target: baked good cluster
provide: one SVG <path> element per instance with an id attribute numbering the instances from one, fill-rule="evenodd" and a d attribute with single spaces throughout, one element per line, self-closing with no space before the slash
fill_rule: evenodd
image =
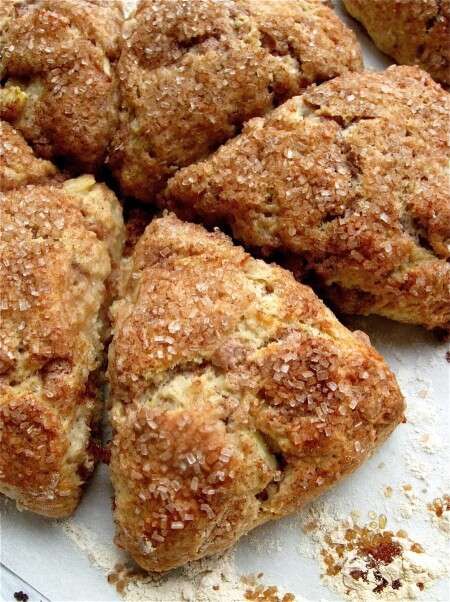
<path id="1" fill-rule="evenodd" d="M 382 72 L 366 72 L 356 37 L 323 0 L 141 0 L 127 17 L 120 0 L 3 0 L 0 6 L 0 492 L 16 500 L 18 506 L 48 517 L 66 517 L 75 510 L 98 457 L 101 416 L 106 407 L 112 429 L 110 472 L 115 494 L 116 541 L 146 570 L 164 571 L 228 548 L 253 527 L 295 511 L 361 465 L 404 418 L 404 400 L 391 370 L 364 333 L 347 330 L 327 306 L 346 314 L 375 314 L 432 329 L 450 329 L 450 285 L 449 94 L 431 76 L 448 84 L 448 12 L 445 0 L 426 22 L 427 37 L 419 61 L 407 59 L 410 36 L 397 34 L 394 58 L 422 66 L 393 66 Z M 139 227 L 128 217 L 141 206 L 163 211 Z M 369 26 L 373 19 L 361 2 L 346 1 L 350 11 Z"/>

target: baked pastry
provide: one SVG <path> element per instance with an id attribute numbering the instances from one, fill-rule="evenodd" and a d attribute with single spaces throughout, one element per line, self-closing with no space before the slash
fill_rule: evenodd
<path id="1" fill-rule="evenodd" d="M 449 184 L 450 96 L 419 68 L 394 66 L 382 73 L 348 74 L 308 90 L 303 96 L 291 99 L 266 118 L 258 118 L 248 123 L 241 135 L 221 148 L 210 158 L 179 171 L 170 181 L 159 203 L 190 219 L 197 217 L 214 224 L 228 223 L 237 239 L 268 254 L 280 252 L 300 276 L 312 275 L 323 292 L 342 312 L 380 315 L 400 321 L 448 329 L 450 325 L 450 194 Z"/>
<path id="2" fill-rule="evenodd" d="M 13 14 L 14 9 L 15 5 L 19 4 L 23 0 L 3 0 L 0 4 L 0 37 L 3 30 Z"/>
<path id="3" fill-rule="evenodd" d="M 353 17 L 362 23 L 380 50 L 391 56 L 400 64 L 417 65 L 429 72 L 433 78 L 448 86 L 450 82 L 450 0 L 422 0 L 418 1 L 410 0 L 344 0 L 345 7 Z"/>
<path id="4" fill-rule="evenodd" d="M 131 256 L 123 261 L 120 282 L 120 299 L 111 306 L 114 335 L 109 352 L 109 378 L 111 383 L 113 439 L 110 469 L 115 492 L 115 517 L 118 528 L 117 542 L 145 569 L 160 572 L 223 550 L 255 526 L 294 511 L 360 465 L 403 419 L 404 404 L 394 376 L 363 333 L 352 333 L 342 326 L 310 289 L 298 283 L 288 271 L 252 258 L 220 232 L 213 233 L 169 215 L 150 223 Z"/>
<path id="5" fill-rule="evenodd" d="M 20 131 L 41 157 L 63 161 L 65 166 L 76 172 L 96 170 L 104 160 L 106 148 L 117 125 L 118 109 L 117 85 L 113 65 L 119 54 L 121 30 L 123 19 L 121 4 L 118 0 L 37 0 L 15 3 L 5 20 L 0 36 L 0 79 L 3 86 L 0 90 L 0 117 L 9 121 Z"/>
<path id="6" fill-rule="evenodd" d="M 362 65 L 360 51 L 354 35 L 321 0 L 199 0 L 192 2 L 173 0 L 141 0 L 136 11 L 126 25 L 127 37 L 118 66 L 121 94 L 120 127 L 112 142 L 110 165 L 125 194 L 148 202 L 176 170 L 209 154 L 225 141 L 238 133 L 242 124 L 251 117 L 264 114 L 285 99 L 299 92 L 312 82 L 325 80 L 350 70 L 359 70 Z"/>
<path id="7" fill-rule="evenodd" d="M 77 505 L 83 484 L 93 467 L 94 458 L 89 436 L 99 416 L 101 404 L 96 374 L 102 361 L 104 340 L 107 330 L 105 302 L 108 296 L 108 279 L 120 256 L 123 231 L 120 206 L 114 194 L 89 175 L 55 186 L 26 186 L 0 195 L 0 492 L 16 500 L 17 505 L 49 517 L 68 516 Z"/>
<path id="8" fill-rule="evenodd" d="M 8 123 L 0 120 L 0 193 L 15 188 L 28 184 L 35 184 L 44 183 L 57 177 L 57 170 L 53 164 L 48 161 L 37 158 L 31 149 L 20 134 Z"/>

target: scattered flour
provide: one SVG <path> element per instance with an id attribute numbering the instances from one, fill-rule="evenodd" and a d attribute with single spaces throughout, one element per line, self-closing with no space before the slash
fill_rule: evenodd
<path id="1" fill-rule="evenodd" d="M 226 555 L 211 558 L 191 563 L 182 568 L 162 576 L 135 571 L 137 574 L 127 580 L 122 595 L 125 601 L 132 602 L 145 600 L 155 602 L 234 602 L 245 600 L 243 587 L 236 571 L 233 552 L 229 551 Z M 114 572 L 115 566 L 130 560 L 112 545 L 108 546 L 101 544 L 94 532 L 71 519 L 54 522 L 55 527 L 61 528 L 64 533 L 89 559 L 92 564 L 105 572 L 105 576 Z"/>
<path id="2" fill-rule="evenodd" d="M 64 534 L 87 556 L 92 564 L 102 570 L 106 576 L 115 576 L 111 581 L 117 585 L 121 582 L 120 593 L 125 602 L 140 602 L 144 600 L 150 602 L 242 602 L 246 600 L 245 594 L 247 587 L 236 570 L 234 551 L 232 550 L 223 555 L 192 562 L 181 568 L 162 575 L 147 573 L 132 565 L 130 559 L 113 546 L 106 546 L 101 543 L 95 533 L 71 519 L 54 522 L 55 527 L 61 528 Z M 274 593 L 272 597 L 264 598 L 269 602 L 283 600 L 283 594 Z M 297 597 L 289 596 L 285 599 L 300 602 L 308 602 Z M 273 587 L 265 588 L 258 579 L 262 591 L 269 591 L 278 589 Z"/>
<path id="3" fill-rule="evenodd" d="M 64 533 L 82 552 L 86 554 L 92 564 L 106 572 L 111 571 L 116 564 L 124 559 L 121 552 L 113 545 L 106 546 L 99 541 L 95 533 L 71 519 L 55 521 L 54 526 L 62 529 Z"/>
<path id="4" fill-rule="evenodd" d="M 339 520 L 323 505 L 316 505 L 308 511 L 308 517 L 304 522 L 305 530 L 311 533 L 311 537 L 316 545 L 316 555 L 320 556 L 323 570 L 322 581 L 342 599 L 363 602 L 399 601 L 414 600 L 420 597 L 422 591 L 426 591 L 425 598 L 428 602 L 433 599 L 431 592 L 427 591 L 436 580 L 447 574 L 445 563 L 410 539 L 404 531 L 394 533 L 385 529 L 386 517 L 380 517 L 382 525 L 370 523 L 371 526 L 360 527 L 355 520 L 355 515 Z"/>
<path id="5" fill-rule="evenodd" d="M 168 576 L 160 578 L 155 584 L 154 576 L 135 578 L 128 583 L 123 593 L 124 599 L 128 602 L 142 602 L 142 600 L 150 600 L 154 602 L 236 602 L 245 600 L 243 588 L 236 571 L 233 552 L 229 552 L 225 555 L 191 563 L 180 569 L 171 572 Z"/>
<path id="6" fill-rule="evenodd" d="M 450 512 L 446 512 L 443 516 L 439 517 L 435 516 L 432 516 L 431 521 L 434 527 L 440 530 L 446 537 L 450 539 Z"/>

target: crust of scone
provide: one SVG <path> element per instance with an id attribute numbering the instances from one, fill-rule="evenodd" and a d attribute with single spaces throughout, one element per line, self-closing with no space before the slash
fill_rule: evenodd
<path id="1" fill-rule="evenodd" d="M 338 18 L 329 7 L 318 0 L 266 0 L 262 3 L 254 0 L 197 0 L 193 3 L 176 0 L 142 0 L 126 25 L 127 37 L 118 66 L 121 96 L 120 127 L 112 142 L 110 164 L 125 194 L 147 203 L 177 169 L 208 155 L 225 141 L 238 133 L 242 123 L 252 117 L 263 114 L 285 99 L 298 93 L 312 82 L 325 80 L 347 71 L 361 69 L 362 64 L 360 51 L 353 33 Z"/>
<path id="2" fill-rule="evenodd" d="M 0 117 L 9 121 L 20 131 L 40 156 L 49 159 L 61 159 L 73 172 L 94 171 L 103 163 L 107 146 L 117 125 L 118 111 L 118 95 L 114 64 L 118 58 L 123 17 L 121 3 L 117 0 L 39 0 L 16 4 L 5 21 L 0 36 L 0 77 L 4 84 L 0 91 Z"/>
<path id="3" fill-rule="evenodd" d="M 114 335 L 109 351 L 109 377 L 111 386 L 113 438 L 110 469 L 115 491 L 115 517 L 118 528 L 117 542 L 146 570 L 163 571 L 201 557 L 222 551 L 255 526 L 294 511 L 358 467 L 403 419 L 404 403 L 394 377 L 365 335 L 348 332 L 307 286 L 300 285 L 288 271 L 253 258 L 219 232 L 208 233 L 204 228 L 168 216 L 152 221 L 136 246 L 133 255 L 123 260 L 120 282 L 120 298 L 111 307 Z"/>
<path id="4" fill-rule="evenodd" d="M 53 180 L 54 182 L 58 177 L 58 170 L 51 162 L 37 158 L 21 134 L 8 123 L 4 121 L 0 120 L 0 193 L 29 184 L 42 184 Z"/>
<path id="5" fill-rule="evenodd" d="M 400 64 L 417 65 L 429 72 L 433 78 L 445 85 L 450 87 L 450 0 L 425 0 L 415 1 L 393 0 L 343 0 L 349 13 L 356 19 L 362 23 L 376 44 L 382 51 L 391 56 Z"/>
<path id="6" fill-rule="evenodd" d="M 103 353 L 103 341 L 107 333 L 104 305 L 108 297 L 108 278 L 120 255 L 123 233 L 120 207 L 114 194 L 89 175 L 54 186 L 26 186 L 0 195 L 0 492 L 16 500 L 17 505 L 49 517 L 67 517 L 77 505 L 83 483 L 93 468 L 94 459 L 90 444 L 91 431 L 98 419 L 101 406 L 97 376 Z"/>
<path id="7" fill-rule="evenodd" d="M 179 171 L 170 181 L 159 203 L 190 219 L 198 216 L 212 224 L 228 223 L 237 239 L 268 254 L 282 252 L 292 268 L 313 273 L 319 285 L 340 310 L 350 313 L 379 314 L 396 320 L 424 325 L 429 328 L 450 326 L 450 191 L 449 186 L 450 96 L 424 72 L 415 67 L 392 67 L 382 73 L 348 74 L 308 90 L 303 96 L 289 100 L 266 118 L 249 121 L 240 136 L 223 146 L 210 158 Z"/>

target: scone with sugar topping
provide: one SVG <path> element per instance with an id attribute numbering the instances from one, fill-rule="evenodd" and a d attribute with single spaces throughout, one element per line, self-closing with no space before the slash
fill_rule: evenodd
<path id="1" fill-rule="evenodd" d="M 250 118 L 265 113 L 284 100 L 298 93 L 312 82 L 326 80 L 345 72 L 360 69 L 362 65 L 360 51 L 354 35 L 321 0 L 185 0 L 141 0 L 136 11 L 126 25 L 127 37 L 118 66 L 121 95 L 120 126 L 112 142 L 110 164 L 125 194 L 148 202 L 176 170 L 209 154 L 221 144 L 238 133 L 243 123 Z"/>
<path id="2" fill-rule="evenodd" d="M 401 321 L 446 329 L 450 328 L 450 197 L 449 178 L 450 142 L 450 96 L 420 68 L 394 66 L 381 73 L 348 74 L 307 90 L 303 96 L 289 100 L 266 118 L 252 119 L 240 136 L 226 144 L 210 158 L 179 171 L 170 181 L 160 203 L 188 218 L 199 217 L 211 223 L 228 223 L 237 239 L 266 253 L 280 252 L 289 258 L 290 267 L 313 274 L 320 287 L 339 309 L 348 313 L 377 314 Z"/>
<path id="3" fill-rule="evenodd" d="M 14 499 L 19 506 L 49 517 L 68 516 L 77 505 L 83 484 L 93 467 L 94 459 L 90 444 L 91 431 L 97 420 L 101 405 L 96 373 L 102 361 L 104 340 L 107 330 L 105 302 L 109 296 L 109 278 L 120 257 L 123 231 L 120 205 L 113 193 L 88 175 L 57 186 L 26 186 L 0 194 L 0 492 Z"/>
<path id="4" fill-rule="evenodd" d="M 15 3 L 5 18 L 0 36 L 0 117 L 9 121 L 18 129 L 41 157 L 60 160 L 75 172 L 94 170 L 102 164 L 110 138 L 117 124 L 118 110 L 118 99 L 114 65 L 119 53 L 121 29 L 123 18 L 121 4 L 118 0 L 37 0 Z"/>
<path id="5" fill-rule="evenodd" d="M 391 56 L 400 64 L 417 65 L 429 72 L 433 78 L 450 87 L 450 0 L 344 0 L 345 7 L 352 16 L 362 23 L 375 43 L 382 51 Z"/>
<path id="6" fill-rule="evenodd" d="M 115 493 L 115 517 L 118 529 L 117 541 L 147 570 L 163 571 L 223 550 L 255 526 L 294 511 L 358 467 L 403 419 L 404 403 L 393 374 L 363 334 L 352 333 L 342 326 L 310 289 L 298 283 L 289 272 L 249 256 L 221 233 L 213 233 L 169 215 L 153 221 L 121 268 L 119 299 L 111 307 L 114 335 L 109 352 L 109 376 L 111 387 L 113 432 L 111 472 Z"/>

